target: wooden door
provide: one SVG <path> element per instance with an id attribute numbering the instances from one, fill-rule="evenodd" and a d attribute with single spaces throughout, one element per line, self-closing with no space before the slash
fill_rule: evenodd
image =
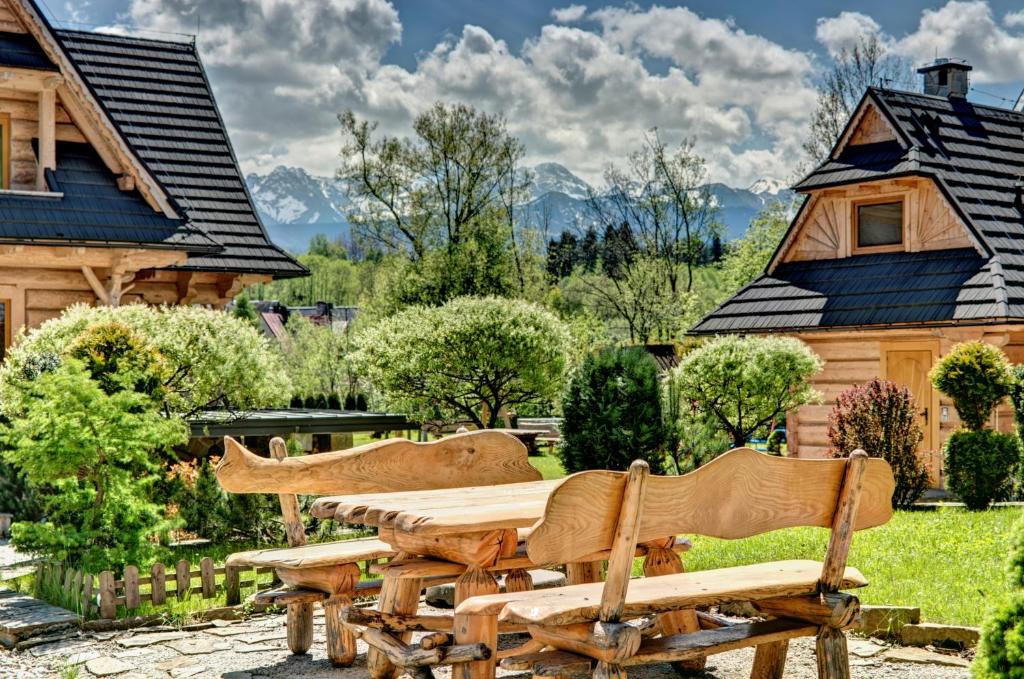
<path id="1" fill-rule="evenodd" d="M 924 435 L 920 448 L 923 452 L 933 450 L 937 441 L 933 440 L 932 425 L 938 415 L 933 409 L 933 390 L 927 375 L 932 365 L 934 357 L 932 351 L 926 349 L 916 350 L 890 350 L 886 352 L 886 378 L 898 384 L 907 386 L 917 402 L 918 420 Z"/>

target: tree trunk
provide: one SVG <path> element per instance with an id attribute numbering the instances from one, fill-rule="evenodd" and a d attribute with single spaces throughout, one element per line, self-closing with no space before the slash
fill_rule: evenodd
<path id="1" fill-rule="evenodd" d="M 732 431 L 733 445 L 734 448 L 740 448 L 745 447 L 747 442 L 746 437 L 742 431 Z"/>

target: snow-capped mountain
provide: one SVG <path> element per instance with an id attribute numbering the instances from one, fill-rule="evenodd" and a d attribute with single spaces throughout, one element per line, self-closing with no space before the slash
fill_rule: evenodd
<path id="1" fill-rule="evenodd" d="M 246 179 L 258 210 L 274 242 L 293 252 L 305 252 L 311 237 L 321 232 L 333 239 L 338 237 L 349 238 L 349 227 L 346 217 L 350 204 L 343 182 L 333 178 L 312 175 L 300 168 L 279 166 L 266 175 L 249 174 Z M 531 201 L 522 208 L 531 215 L 531 222 L 544 225 L 552 236 L 586 221 L 587 211 L 586 203 L 591 190 L 591 186 L 564 166 L 553 162 L 545 162 L 532 168 Z M 742 236 L 753 217 L 764 207 L 774 200 L 790 201 L 793 195 L 781 181 L 762 178 L 744 190 L 717 183 L 709 185 L 720 212 L 720 217 L 726 227 L 726 239 L 733 239 Z"/>

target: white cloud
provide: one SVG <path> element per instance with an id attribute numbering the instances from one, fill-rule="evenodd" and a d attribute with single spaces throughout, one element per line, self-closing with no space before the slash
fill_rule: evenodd
<path id="1" fill-rule="evenodd" d="M 818 18 L 815 33 L 817 41 L 825 47 L 831 57 L 836 57 L 845 50 L 850 50 L 859 43 L 864 37 L 872 35 L 881 35 L 881 26 L 872 18 L 859 12 L 844 11 L 834 18 Z"/>
<path id="2" fill-rule="evenodd" d="M 1024 26 L 1024 9 L 1014 12 L 1010 12 L 1005 15 L 1002 22 L 1008 27 L 1020 27 Z"/>
<path id="3" fill-rule="evenodd" d="M 568 6 L 560 8 L 555 8 L 551 10 L 551 15 L 554 20 L 559 23 L 571 23 L 579 21 L 585 16 L 587 9 L 586 5 L 578 4 L 573 4 Z"/>
<path id="4" fill-rule="evenodd" d="M 407 135 L 412 118 L 437 100 L 464 101 L 488 111 L 502 113 L 527 147 L 530 163 L 555 159 L 592 181 L 599 179 L 606 162 L 620 161 L 641 142 L 643 132 L 655 125 L 670 144 L 692 137 L 707 160 L 712 179 L 739 186 L 764 176 L 786 178 L 801 159 L 800 145 L 815 98 L 810 82 L 814 64 L 811 55 L 784 47 L 726 21 L 704 18 L 685 8 L 605 8 L 587 15 L 597 23 L 589 30 L 559 22 L 544 26 L 521 45 L 510 46 L 482 27 L 469 25 L 420 56 L 413 68 L 383 63 L 388 47 L 402 37 L 398 11 L 385 0 L 132 0 L 131 17 L 136 26 L 150 29 L 186 31 L 195 26 L 195 14 L 202 6 L 202 31 L 197 41 L 245 170 L 265 171 L 280 163 L 297 165 L 318 173 L 331 173 L 339 164 L 336 114 L 347 107 L 379 123 L 382 132 Z M 587 12 L 581 5 L 557 10 L 556 22 Z M 646 64 L 653 59 L 662 65 L 656 72 Z"/>

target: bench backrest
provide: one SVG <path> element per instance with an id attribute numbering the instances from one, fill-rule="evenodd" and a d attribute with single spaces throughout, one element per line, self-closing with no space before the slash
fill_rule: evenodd
<path id="1" fill-rule="evenodd" d="M 371 493 L 494 485 L 541 480 L 541 474 L 529 464 L 526 447 L 516 438 L 503 432 L 481 430 L 446 437 L 433 442 L 419 443 L 403 439 L 389 439 L 346 450 L 274 460 L 255 455 L 231 437 L 225 437 L 225 452 L 216 469 L 217 480 L 226 491 L 236 493 L 263 493 L 319 495 Z"/>
<path id="2" fill-rule="evenodd" d="M 731 539 L 742 538 L 787 527 L 832 525 L 847 465 L 847 459 L 807 460 L 769 456 L 744 447 L 727 453 L 695 471 L 682 476 L 649 476 L 637 526 L 639 543 L 681 533 Z M 549 497 L 544 516 L 533 529 L 527 541 L 528 554 L 535 563 L 565 563 L 612 547 L 628 472 L 590 471 L 569 476 Z M 859 508 L 854 521 L 854 530 L 876 526 L 889 521 L 894 480 L 888 463 L 877 458 L 867 458 Z"/>

